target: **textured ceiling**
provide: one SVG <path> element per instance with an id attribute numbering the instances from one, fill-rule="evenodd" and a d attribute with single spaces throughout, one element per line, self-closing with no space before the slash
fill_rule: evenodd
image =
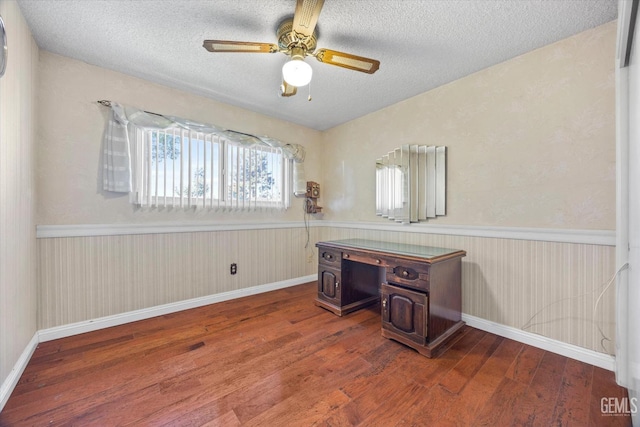
<path id="1" fill-rule="evenodd" d="M 327 48 L 381 60 L 380 70 L 370 75 L 320 63 L 311 57 L 307 58 L 314 71 L 311 87 L 312 101 L 307 101 L 308 88 L 300 88 L 298 95 L 287 99 L 278 96 L 282 65 L 288 58 L 283 54 L 209 53 L 201 46 L 204 38 L 277 43 L 275 32 L 278 22 L 295 11 L 295 0 L 17 0 L 40 49 L 212 98 L 217 100 L 320 130 L 324 130 L 473 73 L 482 69 L 617 18 L 617 0 L 468 0 L 460 1 L 414 0 L 326 0 L 318 22 L 318 48 Z"/>

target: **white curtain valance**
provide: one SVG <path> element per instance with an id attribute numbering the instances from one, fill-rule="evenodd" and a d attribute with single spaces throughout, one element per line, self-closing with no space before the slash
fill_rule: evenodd
<path id="1" fill-rule="evenodd" d="M 99 101 L 103 105 L 110 106 L 111 114 L 104 133 L 103 170 L 103 189 L 107 191 L 130 193 L 132 188 L 131 150 L 128 127 L 133 127 L 164 130 L 172 127 L 178 127 L 205 134 L 223 137 L 229 141 L 246 147 L 261 145 L 282 149 L 284 157 L 292 160 L 296 163 L 303 163 L 305 156 L 305 148 L 298 144 L 291 144 L 266 136 L 258 136 L 222 128 L 215 125 L 197 122 L 174 116 L 168 116 L 147 112 L 131 106 L 125 106 L 115 102 Z"/>

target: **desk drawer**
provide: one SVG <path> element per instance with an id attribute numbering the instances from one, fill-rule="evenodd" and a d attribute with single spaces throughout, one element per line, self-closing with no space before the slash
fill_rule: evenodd
<path id="1" fill-rule="evenodd" d="M 345 252 L 343 255 L 343 259 L 351 261 L 365 264 L 383 266 L 385 267 L 389 265 L 384 258 L 373 255 L 364 255 L 351 252 L 347 253 Z"/>
<path id="2" fill-rule="evenodd" d="M 322 247 L 319 247 L 318 259 L 320 263 L 325 265 L 332 266 L 339 269 L 341 265 L 342 254 L 340 251 L 334 250 L 326 249 Z"/>
<path id="3" fill-rule="evenodd" d="M 388 282 L 395 283 L 428 291 L 429 289 L 429 275 L 428 270 L 421 269 L 421 271 L 411 266 L 403 265 L 398 265 L 387 268 L 386 278 Z"/>

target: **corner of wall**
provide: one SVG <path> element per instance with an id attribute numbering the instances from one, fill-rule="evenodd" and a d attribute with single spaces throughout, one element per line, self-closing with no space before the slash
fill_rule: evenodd
<path id="1" fill-rule="evenodd" d="M 9 51 L 6 73 L 0 80 L 0 170 L 0 261 L 0 360 L 0 379 L 4 392 L 7 381 L 11 382 L 25 353 L 31 346 L 37 327 L 37 301 L 35 211 L 35 115 L 36 105 L 38 48 L 17 3 L 13 1 L 0 1 L 0 11 L 6 26 Z"/>

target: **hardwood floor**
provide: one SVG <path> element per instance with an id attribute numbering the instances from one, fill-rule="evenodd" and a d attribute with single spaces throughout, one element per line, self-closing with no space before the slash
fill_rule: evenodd
<path id="1" fill-rule="evenodd" d="M 296 426 L 322 425 L 333 426 L 546 425 L 631 425 L 629 416 L 603 416 L 601 398 L 626 398 L 626 391 L 615 384 L 614 373 L 466 326 L 444 355 L 430 360 L 409 348 L 380 336 L 379 306 L 369 307 L 341 318 L 313 305 L 316 282 L 212 305 L 40 344 L 0 416 L 1 426 L 45 426 L 56 425 L 101 426 L 119 425 Z"/>

